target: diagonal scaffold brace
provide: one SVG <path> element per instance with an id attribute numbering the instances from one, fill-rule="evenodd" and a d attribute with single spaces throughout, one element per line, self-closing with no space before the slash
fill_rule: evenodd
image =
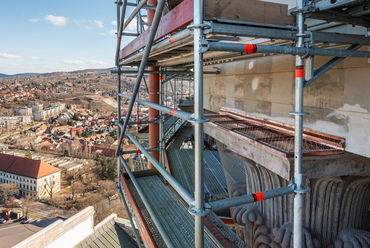
<path id="1" fill-rule="evenodd" d="M 165 0 L 159 0 L 158 3 L 153 21 L 150 32 L 144 52 L 140 65 L 138 72 L 138 74 L 134 87 L 131 100 L 130 101 L 125 120 L 121 130 L 116 151 L 116 155 L 118 158 L 119 154 L 122 140 L 124 136 L 132 111 L 136 98 L 144 72 L 151 49 L 155 36 L 162 13 L 164 6 Z"/>

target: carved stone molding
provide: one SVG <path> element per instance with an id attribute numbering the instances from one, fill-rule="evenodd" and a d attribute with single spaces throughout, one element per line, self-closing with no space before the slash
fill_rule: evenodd
<path id="1" fill-rule="evenodd" d="M 370 231 L 370 217 L 369 213 L 370 197 L 370 176 L 366 175 L 356 176 L 328 177 L 324 178 L 304 180 L 304 185 L 311 189 L 304 196 L 304 239 L 306 247 L 327 247 L 337 240 L 346 240 L 344 234 L 339 235 L 341 231 L 349 228 Z M 291 247 L 291 243 L 287 241 L 291 223 L 293 223 L 293 195 L 289 195 L 230 209 L 236 223 L 244 227 L 244 230 L 239 232 L 250 247 L 269 247 L 260 245 L 268 245 L 272 247 Z M 218 146 L 228 185 L 229 195 L 231 197 L 279 188 L 287 186 L 290 182 L 251 160 L 231 152 L 218 141 Z M 285 237 L 280 236 L 283 231 Z"/>

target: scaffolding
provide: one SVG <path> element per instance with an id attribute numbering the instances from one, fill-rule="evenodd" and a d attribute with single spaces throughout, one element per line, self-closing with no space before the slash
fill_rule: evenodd
<path id="1" fill-rule="evenodd" d="M 143 203 L 167 246 L 172 247 L 176 246 L 169 236 L 155 211 L 150 205 L 140 184 L 122 156 L 125 152 L 120 150 L 125 134 L 143 155 L 147 158 L 157 171 L 176 192 L 187 206 L 189 212 L 195 217 L 195 247 L 204 247 L 204 217 L 211 212 L 290 194 L 294 194 L 294 248 L 301 247 L 302 241 L 303 209 L 303 195 L 308 189 L 303 185 L 302 162 L 304 141 L 303 116 L 307 114 L 303 109 L 303 89 L 346 57 L 370 57 L 370 52 L 357 50 L 362 46 L 370 44 L 370 40 L 367 36 L 309 31 L 305 25 L 305 17 L 309 17 L 369 27 L 370 24 L 366 16 L 368 12 L 361 8 L 370 1 L 339 1 L 321 0 L 313 1 L 297 0 L 295 10 L 291 12 L 296 16 L 296 25 L 280 25 L 220 19 L 215 18 L 204 20 L 204 0 L 167 1 L 163 0 L 151 1 L 149 5 L 147 0 L 137 1 L 133 3 L 126 0 L 117 0 L 117 44 L 115 58 L 117 69 L 112 72 L 117 74 L 118 130 L 118 144 L 116 152 L 118 158 L 118 171 L 125 169 Z M 288 187 L 221 200 L 210 203 L 204 200 L 203 124 L 211 120 L 205 118 L 203 114 L 203 75 L 207 73 L 216 74 L 220 71 L 203 71 L 203 66 L 270 55 L 285 54 L 295 55 L 295 109 L 291 114 L 295 116 L 294 134 L 288 135 L 290 140 L 294 135 L 294 177 Z M 195 149 L 194 154 L 195 168 L 194 197 L 166 170 L 164 151 L 166 147 L 166 140 L 172 135 L 163 131 L 163 117 L 166 113 L 193 124 Z M 135 103 L 160 111 L 157 119 L 146 123 L 159 123 L 159 142 L 156 148 L 146 149 L 127 129 L 128 124 L 133 124 L 130 119 Z M 167 83 L 182 77 L 194 82 L 194 113 L 189 113 L 178 109 L 175 102 L 179 94 L 176 85 L 173 91 L 174 106 L 167 106 Z M 161 74 L 159 92 L 159 104 L 136 97 L 145 74 Z M 121 76 L 126 74 L 136 74 L 136 79 L 131 96 L 121 93 Z M 128 211 L 129 217 L 133 215 L 127 203 L 127 188 L 123 184 L 123 175 L 119 173 L 117 186 Z M 334 58 L 315 71 L 313 67 L 314 56 L 330 56 Z M 238 37 L 251 37 L 266 38 L 261 45 L 254 41 L 240 44 Z M 121 99 L 129 99 L 129 106 L 124 121 L 122 122 Z M 122 38 L 136 36 L 135 40 L 121 50 Z M 134 22 L 136 17 L 137 33 L 124 32 L 130 23 Z M 244 134 L 250 137 L 249 131 L 256 133 L 259 129 L 249 123 L 249 128 L 254 129 L 248 131 L 248 125 L 244 123 Z M 147 20 L 141 11 L 147 9 L 155 12 L 152 20 Z M 122 66 L 137 66 L 138 70 L 123 70 Z M 155 159 L 149 152 L 159 151 L 159 160 Z M 286 141 L 288 137 L 275 132 L 276 137 Z M 171 12 L 169 2 L 176 2 L 177 6 Z M 134 8 L 130 16 L 126 17 L 128 7 Z M 327 43 L 337 43 L 337 48 L 328 47 Z M 220 125 L 233 124 L 224 119 Z M 137 119 L 136 124 L 143 124 L 146 122 Z M 149 66 L 161 69 L 145 70 Z M 138 225 L 140 232 L 146 227 Z M 135 233 L 140 246 L 139 235 Z M 346 7 L 346 13 L 340 10 Z M 181 99 L 184 94 L 181 87 Z"/>

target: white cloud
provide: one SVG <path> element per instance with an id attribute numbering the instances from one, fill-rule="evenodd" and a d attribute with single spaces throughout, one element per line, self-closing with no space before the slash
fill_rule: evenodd
<path id="1" fill-rule="evenodd" d="M 28 19 L 29 22 L 36 22 L 40 21 L 40 19 Z"/>
<path id="2" fill-rule="evenodd" d="M 40 58 L 35 56 L 30 58 L 33 60 L 40 60 Z"/>
<path id="3" fill-rule="evenodd" d="M 117 34 L 117 30 L 109 30 L 108 33 L 110 35 L 117 35 L 116 32 Z"/>
<path id="4" fill-rule="evenodd" d="M 110 64 L 107 62 L 95 60 L 88 60 L 85 62 L 84 62 L 80 60 L 63 60 L 62 63 L 72 65 L 77 65 L 92 66 L 107 66 Z"/>
<path id="5" fill-rule="evenodd" d="M 11 59 L 20 59 L 22 58 L 21 56 L 5 53 L 0 53 L 0 57 L 2 58 Z"/>
<path id="6" fill-rule="evenodd" d="M 61 61 L 62 63 L 76 65 L 84 65 L 85 63 L 83 61 L 79 60 L 65 60 Z"/>
<path id="7" fill-rule="evenodd" d="M 115 26 L 117 26 L 117 21 L 112 21 L 111 24 Z"/>
<path id="8" fill-rule="evenodd" d="M 61 26 L 65 25 L 68 21 L 68 19 L 66 17 L 62 16 L 47 15 L 45 18 L 45 20 L 52 22 L 50 23 L 56 26 Z"/>
<path id="9" fill-rule="evenodd" d="M 102 21 L 98 20 L 94 20 L 95 24 L 100 28 L 103 28 L 103 24 Z"/>
<path id="10" fill-rule="evenodd" d="M 86 64 L 92 66 L 108 66 L 109 64 L 108 62 L 93 60 L 90 60 L 86 61 Z"/>
<path id="11" fill-rule="evenodd" d="M 98 33 L 98 35 L 105 36 L 107 34 L 103 33 Z"/>
<path id="12" fill-rule="evenodd" d="M 125 30 L 128 31 L 135 31 L 136 33 L 137 28 L 137 24 L 136 17 L 135 20 L 134 18 L 126 28 Z M 127 20 L 128 19 L 123 20 L 126 22 Z"/>

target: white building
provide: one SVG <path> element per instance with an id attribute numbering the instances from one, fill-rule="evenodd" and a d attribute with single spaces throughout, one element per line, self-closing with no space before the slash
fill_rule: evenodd
<path id="1" fill-rule="evenodd" d="M 53 193 L 60 191 L 60 169 L 57 168 L 41 160 L 37 160 L 5 154 L 0 154 L 0 183 L 13 183 L 17 184 L 21 195 L 32 195 L 38 198 L 44 198 L 49 197 L 51 191 Z"/>
<path id="2" fill-rule="evenodd" d="M 0 128 L 8 130 L 14 130 L 18 128 L 20 124 L 21 125 L 28 125 L 33 123 L 33 116 L 29 115 L 25 115 L 27 116 L 4 116 L 0 117 Z"/>
<path id="3" fill-rule="evenodd" d="M 55 102 L 57 103 L 51 103 L 50 107 L 40 111 L 35 112 L 34 117 L 35 121 L 39 121 L 47 119 L 53 117 L 55 117 L 62 112 L 65 108 L 65 104 L 63 103 Z"/>
<path id="4" fill-rule="evenodd" d="M 32 110 L 34 113 L 39 111 L 43 110 L 43 104 L 33 103 L 32 103 L 27 106 L 30 108 L 32 108 Z"/>
<path id="5" fill-rule="evenodd" d="M 26 106 L 22 107 L 17 107 L 16 110 L 16 115 L 19 116 L 32 115 L 32 108 L 28 107 L 24 107 Z"/>
<path id="6" fill-rule="evenodd" d="M 41 121 L 46 119 L 46 115 L 44 110 L 40 110 L 42 111 L 38 111 L 34 113 L 34 120 L 37 121 Z"/>

